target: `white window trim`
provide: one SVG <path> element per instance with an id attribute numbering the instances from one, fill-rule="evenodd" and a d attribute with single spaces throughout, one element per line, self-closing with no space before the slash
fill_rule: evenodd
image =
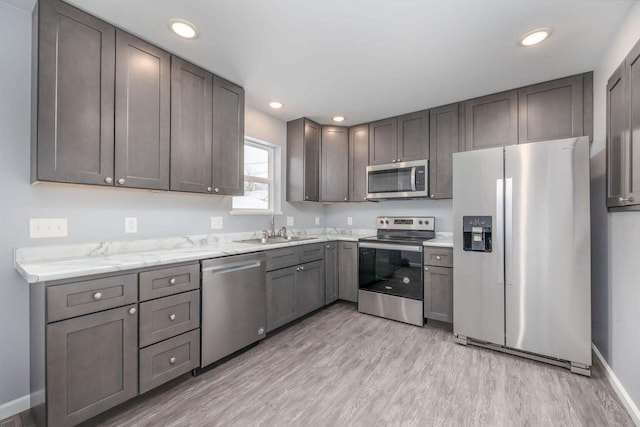
<path id="1" fill-rule="evenodd" d="M 251 181 L 256 182 L 273 183 L 272 192 L 270 199 L 270 208 L 267 210 L 232 208 L 229 215 L 283 215 L 281 207 L 282 192 L 281 153 L 281 147 L 263 140 L 245 135 L 243 145 L 244 150 L 244 143 L 247 142 L 269 147 L 273 149 L 270 153 L 271 159 L 271 166 L 269 172 L 271 179 L 267 179 L 256 177 L 251 177 Z"/>

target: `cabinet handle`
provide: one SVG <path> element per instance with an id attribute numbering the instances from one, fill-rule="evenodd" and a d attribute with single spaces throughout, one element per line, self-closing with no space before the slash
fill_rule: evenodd
<path id="1" fill-rule="evenodd" d="M 177 279 L 173 278 L 169 280 L 170 285 L 174 285 L 176 284 L 176 280 Z"/>
<path id="2" fill-rule="evenodd" d="M 100 300 L 102 297 L 103 296 L 101 292 L 97 292 L 93 294 L 93 299 L 96 300 Z"/>
<path id="3" fill-rule="evenodd" d="M 309 199 L 309 196 L 305 196 L 305 199 Z"/>
<path id="4" fill-rule="evenodd" d="M 392 159 L 392 163 L 395 163 L 397 161 L 394 159 Z"/>
<path id="5" fill-rule="evenodd" d="M 113 180 L 113 178 L 109 176 L 110 177 L 106 177 L 105 180 L 105 182 L 108 184 L 112 184 Z"/>
<path id="6" fill-rule="evenodd" d="M 345 196 L 344 201 L 347 201 L 347 197 L 346 198 Z"/>
<path id="7" fill-rule="evenodd" d="M 217 193 L 220 191 L 219 188 L 214 188 L 214 192 Z"/>
<path id="8" fill-rule="evenodd" d="M 120 178 L 119 180 L 118 178 L 118 184 L 123 185 L 125 184 L 125 180 L 124 178 Z"/>
<path id="9" fill-rule="evenodd" d="M 430 269 L 428 267 L 424 267 L 424 270 L 427 271 Z"/>
<path id="10" fill-rule="evenodd" d="M 397 162 L 400 162 L 401 160 L 402 159 L 397 159 Z"/>
<path id="11" fill-rule="evenodd" d="M 304 267 L 302 265 L 300 268 L 300 271 L 304 271 Z"/>
<path id="12" fill-rule="evenodd" d="M 135 307 L 131 307 L 133 308 L 130 308 L 128 312 L 132 315 L 136 313 L 137 311 Z"/>
<path id="13" fill-rule="evenodd" d="M 441 260 L 441 256 L 437 255 L 439 256 L 436 256 L 436 260 Z"/>
<path id="14" fill-rule="evenodd" d="M 619 203 L 623 204 L 625 203 L 629 203 L 633 202 L 633 197 L 623 198 L 622 196 L 620 197 L 619 198 Z"/>
<path id="15" fill-rule="evenodd" d="M 326 245 L 326 249 L 331 249 L 331 246 L 330 245 Z"/>
<path id="16" fill-rule="evenodd" d="M 300 267 L 298 267 L 297 266 L 296 271 L 300 271 Z"/>
<path id="17" fill-rule="evenodd" d="M 169 360 L 170 364 L 174 364 L 176 363 L 176 359 L 175 357 L 171 357 Z"/>
<path id="18" fill-rule="evenodd" d="M 431 194 L 430 197 L 433 198 L 434 198 L 434 194 Z"/>
<path id="19" fill-rule="evenodd" d="M 171 314 L 169 317 L 170 320 L 173 321 L 176 319 L 176 315 L 175 314 Z"/>
<path id="20" fill-rule="evenodd" d="M 207 191 L 210 192 L 212 191 L 212 187 L 207 187 Z"/>

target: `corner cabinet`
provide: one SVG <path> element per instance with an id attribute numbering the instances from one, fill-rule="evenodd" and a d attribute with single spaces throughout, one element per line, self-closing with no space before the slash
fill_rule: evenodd
<path id="1" fill-rule="evenodd" d="M 322 202 L 337 202 L 348 201 L 349 196 L 348 192 L 349 164 L 349 131 L 347 127 L 327 126 L 323 126 L 321 133 L 321 169 L 322 173 L 321 198 Z"/>
<path id="2" fill-rule="evenodd" d="M 622 63 L 608 81 L 607 89 L 607 207 L 619 210 L 640 210 L 640 40 L 633 48 Z"/>
<path id="3" fill-rule="evenodd" d="M 287 201 L 291 202 L 300 201 L 320 201 L 320 160 L 321 138 L 321 126 L 306 118 L 301 118 L 287 123 Z"/>

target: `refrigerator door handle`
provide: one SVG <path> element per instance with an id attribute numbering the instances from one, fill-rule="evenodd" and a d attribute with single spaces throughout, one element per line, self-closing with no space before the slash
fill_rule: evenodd
<path id="1" fill-rule="evenodd" d="M 495 227 L 496 231 L 494 240 L 496 249 L 497 257 L 498 285 L 503 286 L 504 284 L 504 245 L 503 241 L 504 219 L 504 180 L 500 178 L 496 180 L 496 222 Z"/>
<path id="2" fill-rule="evenodd" d="M 505 281 L 507 286 L 513 286 L 513 207 L 513 178 L 505 178 L 505 233 L 504 246 L 505 254 L 504 258 L 505 262 Z"/>

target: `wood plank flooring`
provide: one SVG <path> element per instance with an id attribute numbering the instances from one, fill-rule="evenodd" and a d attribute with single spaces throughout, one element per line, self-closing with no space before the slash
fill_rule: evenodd
<path id="1" fill-rule="evenodd" d="M 87 425 L 114 426 L 538 426 L 633 426 L 632 421 L 615 395 L 599 366 L 594 365 L 591 378 L 575 375 L 564 369 L 480 348 L 455 344 L 449 328 L 443 324 L 421 328 L 358 313 L 354 305 L 340 302 L 266 339 L 257 346 L 224 364 L 197 377 L 183 377 L 89 421 Z"/>

